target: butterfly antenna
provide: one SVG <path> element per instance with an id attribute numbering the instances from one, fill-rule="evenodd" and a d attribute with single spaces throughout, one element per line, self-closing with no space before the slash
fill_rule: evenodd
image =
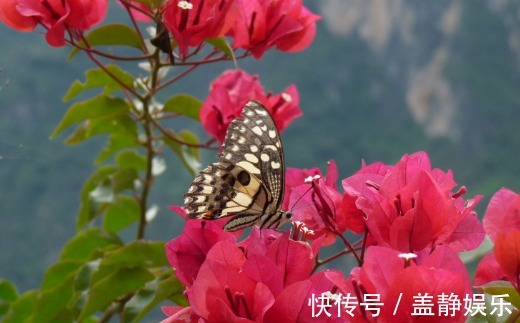
<path id="1" fill-rule="evenodd" d="M 307 191 L 300 196 L 293 205 L 291 209 L 291 212 L 295 210 L 294 209 L 297 203 L 313 188 L 312 184 Z"/>

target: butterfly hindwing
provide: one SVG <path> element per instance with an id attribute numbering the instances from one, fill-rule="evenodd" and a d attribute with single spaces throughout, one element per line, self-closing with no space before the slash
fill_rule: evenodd
<path id="1" fill-rule="evenodd" d="M 188 218 L 214 219 L 230 216 L 234 216 L 223 228 L 227 231 L 234 231 L 255 224 L 263 217 L 263 224 L 275 224 L 276 217 L 281 217 L 279 209 L 283 198 L 284 180 L 284 167 L 283 152 L 277 128 L 273 120 L 265 108 L 259 103 L 251 100 L 244 108 L 242 112 L 243 119 L 237 118 L 229 125 L 221 151 L 218 155 L 218 162 L 211 164 L 196 177 L 185 196 L 185 207 Z"/>

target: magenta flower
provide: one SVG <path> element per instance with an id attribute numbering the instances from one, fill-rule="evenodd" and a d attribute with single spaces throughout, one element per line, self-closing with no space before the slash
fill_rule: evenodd
<path id="1" fill-rule="evenodd" d="M 403 252 L 412 252 L 419 253 L 424 250 L 428 255 L 437 245 L 448 244 L 457 251 L 471 250 L 477 247 L 484 238 L 483 228 L 472 209 L 481 197 L 465 201 L 462 196 L 466 189 L 462 188 L 457 192 L 451 192 L 455 185 L 451 171 L 446 172 L 431 168 L 428 156 L 423 151 L 410 155 L 406 155 L 393 167 L 389 168 L 379 164 L 372 167 L 373 173 L 364 172 L 358 173 L 342 181 L 346 193 L 357 198 L 355 202 L 356 207 L 363 212 L 365 223 L 373 240 L 380 245 L 390 247 Z"/>
<path id="2" fill-rule="evenodd" d="M 494 251 L 484 257 L 478 265 L 475 277 L 475 284 L 478 286 L 497 280 L 503 280 L 508 281 L 520 292 L 520 203 L 520 195 L 506 188 L 502 188 L 496 193 L 492 197 L 483 219 L 484 227 L 487 234 L 494 243 Z"/>
<path id="3" fill-rule="evenodd" d="M 91 26 L 96 24 L 103 20 L 106 14 L 108 4 L 108 0 L 2 0 L 0 3 L 0 20 L 10 27 L 17 30 L 24 31 L 32 31 L 38 23 L 47 30 L 46 37 L 47 42 L 52 46 L 57 47 L 65 45 L 65 31 L 68 30 L 72 32 L 88 30 Z"/>
<path id="4" fill-rule="evenodd" d="M 241 70 L 228 70 L 223 73 L 211 84 L 209 96 L 205 101 L 200 111 L 200 119 L 204 129 L 221 143 L 224 141 L 226 131 L 231 121 L 239 116 L 245 104 L 251 100 L 258 100 L 263 104 L 271 114 L 280 132 L 284 129 L 291 123 L 294 118 L 301 116 L 301 111 L 299 108 L 299 93 L 294 85 L 289 86 L 283 93 L 276 95 L 269 93 L 266 95 L 256 75 L 252 76 Z"/>
<path id="5" fill-rule="evenodd" d="M 196 47 L 203 43 L 204 39 L 221 37 L 229 30 L 235 19 L 236 14 L 233 8 L 234 1 L 228 0 L 194 0 L 190 1 L 168 0 L 163 8 L 163 21 L 166 26 L 173 36 L 179 47 L 179 54 L 184 57 L 189 54 L 189 47 Z"/>
<path id="6" fill-rule="evenodd" d="M 293 52 L 300 51 L 308 47 L 314 38 L 316 30 L 316 22 L 320 17 L 312 13 L 302 5 L 302 0 L 287 0 L 283 1 L 267 0 L 237 0 L 238 10 L 238 16 L 235 24 L 229 33 L 234 39 L 233 44 L 234 48 L 240 48 L 251 51 L 257 60 L 270 48 L 276 46 L 280 51 Z"/>

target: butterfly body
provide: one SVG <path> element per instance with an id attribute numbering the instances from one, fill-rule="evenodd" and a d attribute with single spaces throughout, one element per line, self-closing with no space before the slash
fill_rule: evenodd
<path id="1" fill-rule="evenodd" d="M 281 210 L 284 188 L 284 164 L 283 151 L 278 131 L 272 118 L 263 105 L 256 101 L 250 101 L 244 108 L 242 112 L 243 119 L 238 118 L 233 121 L 228 128 L 221 152 L 217 155 L 218 162 L 211 164 L 200 173 L 195 179 L 184 197 L 185 208 L 189 218 L 196 218 L 210 220 L 226 217 L 232 217 L 223 228 L 227 231 L 234 231 L 257 224 L 261 228 L 271 228 L 275 229 L 292 218 L 292 213 Z"/>

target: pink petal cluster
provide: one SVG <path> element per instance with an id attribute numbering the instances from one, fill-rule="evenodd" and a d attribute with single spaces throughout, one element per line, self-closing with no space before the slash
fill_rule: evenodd
<path id="1" fill-rule="evenodd" d="M 287 127 L 295 118 L 301 116 L 301 111 L 299 107 L 299 93 L 294 85 L 289 86 L 285 91 L 279 94 L 266 93 L 259 81 L 257 75 L 251 75 L 241 70 L 240 69 L 224 71 L 210 86 L 210 92 L 208 97 L 204 102 L 200 112 L 200 119 L 203 126 L 206 131 L 221 143 L 223 142 L 228 126 L 233 120 L 239 116 L 245 104 L 251 100 L 257 100 L 264 104 L 267 109 L 271 114 L 280 132 Z"/>
<path id="2" fill-rule="evenodd" d="M 363 266 L 355 268 L 350 274 L 348 291 L 363 299 L 365 294 L 379 295 L 382 304 L 380 313 L 375 317 L 373 312 L 361 311 L 358 307 L 351 322 L 462 322 L 466 321 L 465 311 L 458 311 L 443 318 L 439 313 L 437 300 L 440 294 L 455 295 L 461 301 L 472 294 L 472 288 L 467 270 L 455 251 L 447 246 L 440 246 L 424 259 L 419 261 L 407 259 L 404 255 L 393 249 L 385 247 L 371 246 L 367 251 Z M 429 317 L 413 317 L 414 307 L 414 296 L 427 294 L 433 298 L 431 311 L 436 314 Z M 394 313 L 394 304 L 399 304 L 399 310 Z"/>
<path id="3" fill-rule="evenodd" d="M 170 317 L 163 322 L 180 322 L 189 317 L 191 321 L 201 319 L 205 322 L 276 322 L 282 317 L 291 321 L 307 321 L 311 316 L 307 301 L 312 293 L 318 294 L 339 286 L 347 286 L 344 276 L 338 271 L 323 271 L 312 275 L 315 254 L 308 243 L 289 239 L 289 232 L 284 234 L 275 231 L 254 229 L 250 237 L 241 242 L 237 242 L 235 234 L 218 230 L 219 223 L 188 220 L 186 226 L 182 234 L 167 244 L 167 256 L 178 278 L 187 287 L 186 294 L 191 306 L 186 308 L 176 306 L 164 308 L 165 313 Z M 182 209 L 177 209 L 178 213 L 183 213 Z"/>
<path id="4" fill-rule="evenodd" d="M 377 163 L 362 166 L 361 170 L 342 181 L 344 193 L 340 193 L 336 188 L 337 170 L 334 162 L 330 162 L 327 174 L 324 179 L 318 169 L 310 170 L 287 169 L 286 196 L 284 206 L 288 209 L 294 209 L 295 219 L 304 222 L 307 227 L 316 233 L 315 237 L 326 235 L 322 243 L 326 245 L 333 243 L 336 237 L 348 230 L 358 234 L 369 232 L 368 240 L 370 245 L 386 246 L 402 252 L 410 252 L 427 255 L 439 245 L 448 245 L 458 252 L 478 248 L 484 237 L 484 229 L 472 209 L 481 197 L 468 200 L 463 199 L 464 187 L 456 192 L 452 192 L 456 185 L 451 172 L 444 172 L 438 169 L 432 169 L 427 155 L 423 151 L 410 155 L 406 155 L 394 166 Z M 310 185 L 303 180 L 309 174 L 320 175 L 311 179 L 312 193 L 305 195 Z M 298 201 L 306 207 L 294 205 Z"/>
<path id="5" fill-rule="evenodd" d="M 240 48 L 251 51 L 254 56 L 258 59 L 270 48 L 276 46 L 279 50 L 287 52 L 293 52 L 300 51 L 308 47 L 314 38 L 316 31 L 316 22 L 320 17 L 312 13 L 302 5 L 302 0 L 287 0 L 283 1 L 275 0 L 237 0 L 238 14 L 234 27 L 229 32 L 233 39 L 233 44 L 234 48 Z"/>
<path id="6" fill-rule="evenodd" d="M 177 42 L 181 56 L 185 57 L 188 53 L 190 47 L 196 47 L 203 43 L 204 39 L 215 38 L 225 35 L 229 30 L 234 22 L 236 17 L 236 13 L 233 0 L 195 0 L 189 1 L 169 0 L 164 4 L 162 20 L 172 35 L 173 39 Z"/>
<path id="7" fill-rule="evenodd" d="M 444 297 L 462 303 L 472 298 L 472 287 L 466 268 L 456 253 L 476 248 L 484 238 L 484 229 L 472 209 L 480 198 L 464 200 L 464 187 L 454 192 L 456 185 L 452 173 L 432 168 L 426 152 L 404 155 L 395 165 L 386 165 L 380 162 L 363 166 L 360 170 L 342 181 L 344 192 L 337 190 L 338 172 L 336 164 L 330 161 L 325 176 L 317 169 L 287 169 L 284 208 L 294 212 L 294 229 L 284 234 L 274 231 L 253 229 L 251 236 L 237 243 L 237 233 L 221 232 L 222 223 L 189 220 L 182 235 L 167 245 L 168 256 L 178 278 L 187 288 L 186 295 L 190 303 L 189 308 L 175 307 L 165 308 L 166 322 L 177 322 L 185 318 L 207 322 L 239 321 L 248 322 L 316 321 L 311 303 L 319 295 L 330 295 L 328 310 L 333 311 L 341 296 L 349 295 L 356 305 L 362 304 L 367 296 L 378 296 L 381 305 L 377 314 L 359 306 L 319 317 L 319 321 L 358 322 L 464 322 L 469 314 L 464 307 L 444 313 L 438 300 Z M 492 199 L 484 221 L 486 229 L 495 243 L 495 253 L 484 258 L 477 271 L 476 282 L 483 284 L 496 280 L 508 280 L 516 289 L 520 280 L 520 235 L 519 224 L 520 196 L 508 190 L 502 190 Z M 315 271 L 325 260 L 319 254 L 325 247 L 334 243 L 339 236 L 346 249 L 339 254 L 353 254 L 359 265 L 345 275 L 348 269 Z M 432 300 L 431 315 L 423 316 L 415 314 L 417 295 L 425 295 Z M 348 231 L 365 236 L 356 243 L 350 243 L 344 234 Z M 394 313 L 397 302 L 400 308 Z M 508 223 L 508 230 L 501 230 Z"/>
<path id="8" fill-rule="evenodd" d="M 40 24 L 47 30 L 46 35 L 47 42 L 52 46 L 58 47 L 65 45 L 65 33 L 67 30 L 72 32 L 88 30 L 92 26 L 103 20 L 106 14 L 108 4 L 108 0 L 2 0 L 0 3 L 0 20 L 10 27 L 17 30 L 24 31 L 31 31 L 35 29 L 36 25 Z"/>
<path id="9" fill-rule="evenodd" d="M 363 215 L 363 222 L 375 244 L 389 247 L 402 252 L 413 252 L 417 254 L 428 254 L 440 245 L 448 245 L 457 252 L 474 249 L 479 246 L 484 237 L 484 232 L 481 224 L 472 209 L 481 198 L 481 195 L 467 201 L 462 197 L 466 191 L 464 187 L 453 193 L 456 184 L 451 171 L 445 172 L 439 169 L 432 169 L 429 158 L 423 151 L 410 155 L 406 155 L 394 166 L 388 166 L 380 163 L 376 163 L 368 166 L 364 165 L 359 172 L 343 180 L 342 184 L 346 194 L 350 195 L 351 208 L 360 210 Z"/>
<path id="10" fill-rule="evenodd" d="M 483 219 L 484 229 L 491 240 L 494 244 L 494 250 L 485 256 L 478 265 L 475 275 L 475 285 L 480 286 L 495 281 L 501 280 L 510 282 L 515 289 L 520 293 L 520 195 L 506 188 L 502 188 L 492 197 L 489 203 Z"/>

